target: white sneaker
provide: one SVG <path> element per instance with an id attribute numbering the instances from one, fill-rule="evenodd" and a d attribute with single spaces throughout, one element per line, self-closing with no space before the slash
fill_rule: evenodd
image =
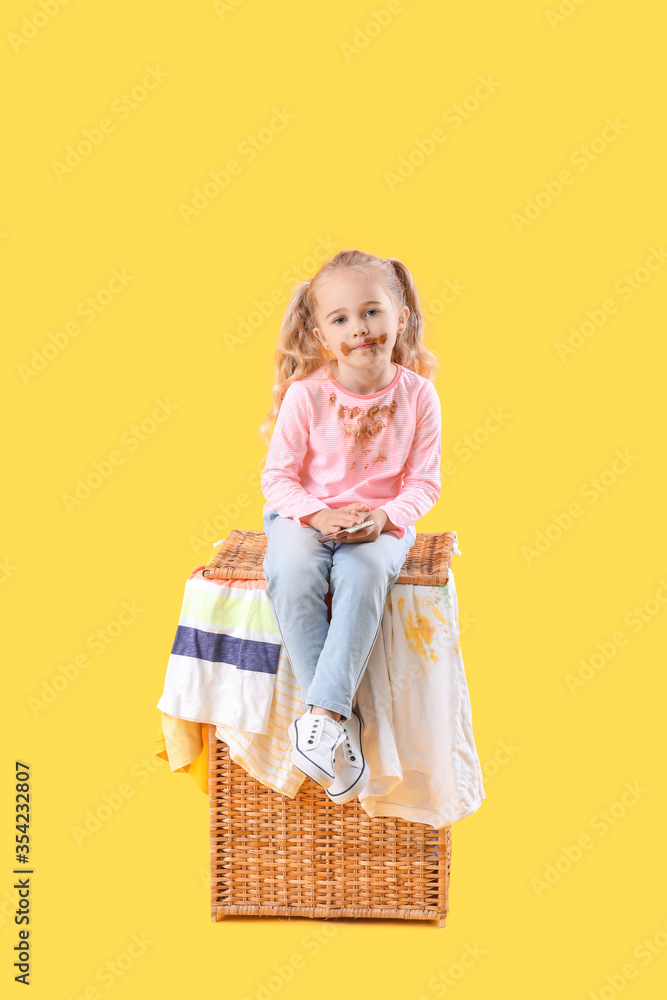
<path id="1" fill-rule="evenodd" d="M 327 715 L 314 714 L 309 710 L 291 723 L 288 730 L 292 745 L 291 759 L 297 768 L 325 788 L 331 785 L 335 779 L 334 764 L 334 757 L 336 749 L 346 738 L 344 729 L 340 723 Z"/>
<path id="2" fill-rule="evenodd" d="M 358 714 L 353 711 L 351 717 L 340 724 L 344 731 L 345 737 L 341 745 L 335 754 L 335 780 L 325 789 L 329 798 L 338 803 L 343 803 L 356 798 L 369 782 L 370 770 L 362 750 L 361 739 L 362 721 Z"/>

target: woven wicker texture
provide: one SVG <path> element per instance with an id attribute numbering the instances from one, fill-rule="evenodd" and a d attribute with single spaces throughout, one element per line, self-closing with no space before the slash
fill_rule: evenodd
<path id="1" fill-rule="evenodd" d="M 213 559 L 203 570 L 203 576 L 211 578 L 232 579 L 264 579 L 263 564 L 266 549 L 267 539 L 264 531 L 244 530 L 235 529 L 230 532 Z M 432 586 L 445 586 L 448 579 L 448 570 L 451 565 L 454 536 L 453 532 L 438 533 L 418 533 L 414 544 L 410 549 L 396 583 Z"/>
<path id="2" fill-rule="evenodd" d="M 231 759 L 227 745 L 216 737 L 214 725 L 208 725 L 212 921 L 231 915 L 289 915 L 313 918 L 398 918 L 437 920 L 441 928 L 447 915 L 451 852 L 451 824 L 437 829 L 397 818 L 370 818 L 357 799 L 343 805 L 330 802 L 323 788 L 307 777 L 293 800 L 261 784 Z"/>

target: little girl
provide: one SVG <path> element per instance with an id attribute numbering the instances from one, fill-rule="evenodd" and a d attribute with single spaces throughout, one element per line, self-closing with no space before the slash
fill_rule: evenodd
<path id="1" fill-rule="evenodd" d="M 432 381 L 437 371 L 437 358 L 422 345 L 422 319 L 416 290 L 408 269 L 398 259 L 384 259 L 356 250 L 343 250 L 322 266 L 312 279 L 297 284 L 283 319 L 276 354 L 276 383 L 273 389 L 274 406 L 259 429 L 264 442 L 272 419 L 277 418 L 261 480 L 267 548 L 264 563 L 267 595 L 307 711 L 289 727 L 293 764 L 324 787 L 332 801 L 343 802 L 358 796 L 370 777 L 361 744 L 362 721 L 351 706 L 381 626 L 386 598 L 416 537 L 414 522 L 431 510 L 440 496 L 441 413 L 438 395 Z M 368 521 L 373 525 L 323 542 L 321 537 Z M 325 597 L 330 588 L 332 596 L 330 624 Z"/>

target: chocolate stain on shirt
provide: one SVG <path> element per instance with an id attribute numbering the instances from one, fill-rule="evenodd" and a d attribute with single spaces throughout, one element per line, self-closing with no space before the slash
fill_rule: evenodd
<path id="1" fill-rule="evenodd" d="M 351 407 L 340 404 L 337 411 L 344 435 L 350 442 L 353 449 L 359 448 L 364 457 L 370 457 L 370 453 L 378 438 L 394 417 L 397 409 L 397 404 L 395 400 L 390 404 L 380 405 L 373 405 L 368 410 L 364 410 L 358 405 Z M 379 447 L 377 454 L 368 461 L 364 468 L 388 460 Z"/>

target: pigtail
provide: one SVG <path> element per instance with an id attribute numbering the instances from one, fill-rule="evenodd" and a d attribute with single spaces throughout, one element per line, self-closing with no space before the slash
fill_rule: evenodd
<path id="1" fill-rule="evenodd" d="M 423 320 L 417 291 L 410 272 L 403 262 L 394 258 L 387 258 L 387 262 L 393 270 L 395 278 L 399 284 L 402 292 L 403 304 L 407 305 L 410 311 L 406 326 L 397 339 L 392 355 L 392 360 L 432 381 L 438 373 L 439 365 L 436 354 L 426 349 L 423 343 Z"/>
<path id="2" fill-rule="evenodd" d="M 321 343 L 313 333 L 313 321 L 309 296 L 312 281 L 301 281 L 295 287 L 282 320 L 275 356 L 275 379 L 272 391 L 273 406 L 258 429 L 262 440 L 268 444 L 268 431 L 272 421 L 276 418 L 288 387 L 295 381 L 306 377 L 324 364 L 328 358 Z"/>

